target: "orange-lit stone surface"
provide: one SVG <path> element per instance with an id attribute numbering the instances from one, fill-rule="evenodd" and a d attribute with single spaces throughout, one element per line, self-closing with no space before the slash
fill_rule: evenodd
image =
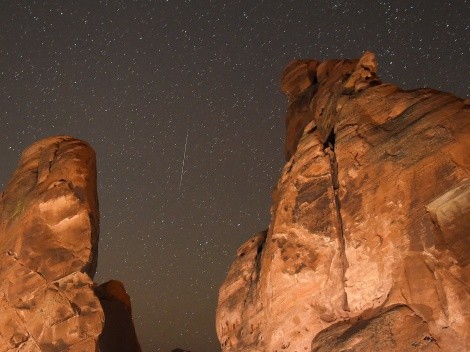
<path id="1" fill-rule="evenodd" d="M 131 317 L 130 300 L 127 304 L 129 310 L 121 316 L 108 316 L 101 305 L 109 306 L 106 294 L 97 296 L 92 279 L 96 270 L 99 226 L 99 216 L 96 183 L 95 153 L 87 143 L 67 136 L 57 136 L 38 141 L 23 152 L 18 166 L 0 199 L 0 352 L 22 351 L 26 352 L 65 351 L 75 352 L 90 351 L 112 352 L 117 350 L 98 348 L 105 324 L 110 325 L 109 319 L 130 319 L 131 328 L 127 332 L 136 339 Z M 107 341 L 111 338 L 121 341 L 125 333 L 107 329 Z M 103 287 L 98 292 L 113 291 Z M 125 351 L 141 351 L 129 348 Z M 119 292 L 125 293 L 123 286 Z"/>
<path id="2" fill-rule="evenodd" d="M 286 163 L 273 195 L 272 220 L 266 233 L 257 234 L 240 248 L 220 291 L 217 313 L 217 332 L 223 351 L 424 351 L 470 351 L 470 111 L 464 100 L 449 94 L 429 89 L 404 91 L 394 85 L 381 83 L 376 74 L 377 66 L 374 54 L 366 52 L 359 60 L 301 61 L 289 64 L 282 78 L 282 90 L 288 95 L 289 105 L 286 121 Z"/>

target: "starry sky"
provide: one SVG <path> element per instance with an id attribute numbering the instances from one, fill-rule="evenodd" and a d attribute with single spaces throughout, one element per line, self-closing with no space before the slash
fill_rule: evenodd
<path id="1" fill-rule="evenodd" d="M 89 141 L 97 153 L 101 227 L 98 271 L 95 280 L 99 283 L 112 279 L 122 280 L 132 299 L 135 326 L 144 351 L 167 351 L 179 347 L 196 352 L 220 350 L 215 331 L 215 312 L 218 290 L 238 247 L 254 233 L 267 228 L 270 219 L 271 193 L 283 164 L 284 116 L 288 100 L 280 93 L 279 78 L 283 67 L 293 59 L 357 58 L 367 49 L 377 53 L 380 78 L 408 89 L 429 86 L 464 97 L 469 96 L 470 50 L 470 2 L 463 0 L 377 1 L 373 0 L 259 1 L 111 1 L 92 0 L 70 1 L 4 1 L 0 3 L 0 184 L 3 188 L 17 164 L 21 151 L 36 140 L 51 135 L 66 134 Z"/>

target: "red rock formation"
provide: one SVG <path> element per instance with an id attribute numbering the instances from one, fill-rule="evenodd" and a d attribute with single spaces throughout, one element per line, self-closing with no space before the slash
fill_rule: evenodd
<path id="1" fill-rule="evenodd" d="M 98 351 L 98 339 L 103 330 L 105 316 L 99 299 L 95 294 L 92 279 L 96 269 L 99 220 L 96 180 L 95 153 L 87 143 L 69 137 L 60 136 L 44 139 L 34 144 L 24 151 L 18 167 L 1 196 L 0 205 L 0 351 Z"/>
<path id="2" fill-rule="evenodd" d="M 106 317 L 103 331 L 99 341 L 100 351 L 125 351 L 140 352 L 141 348 L 136 335 L 132 317 L 131 301 L 121 281 L 111 280 L 97 287 L 95 291 L 100 300 L 102 306 Z"/>
<path id="3" fill-rule="evenodd" d="M 464 101 L 452 95 L 429 89 L 404 91 L 391 84 L 382 84 L 376 76 L 376 62 L 373 53 L 365 53 L 359 60 L 301 61 L 290 64 L 283 73 L 282 90 L 290 97 L 287 117 L 286 156 L 288 160 L 273 196 L 272 220 L 267 233 L 256 235 L 241 247 L 225 281 L 220 289 L 217 313 L 217 331 L 223 351 L 369 351 L 470 351 L 470 134 L 470 111 Z"/>

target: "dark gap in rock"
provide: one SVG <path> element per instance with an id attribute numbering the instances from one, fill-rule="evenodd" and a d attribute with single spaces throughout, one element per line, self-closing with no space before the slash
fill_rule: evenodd
<path id="1" fill-rule="evenodd" d="M 332 129 L 326 140 L 323 145 L 325 149 L 328 147 L 333 151 L 334 151 L 335 142 L 336 138 L 335 134 L 334 129 Z"/>

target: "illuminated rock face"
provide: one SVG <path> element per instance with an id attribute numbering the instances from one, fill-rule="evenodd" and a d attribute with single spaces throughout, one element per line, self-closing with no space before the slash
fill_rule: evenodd
<path id="1" fill-rule="evenodd" d="M 95 293 L 95 285 L 92 279 L 96 270 L 99 217 L 96 187 L 96 168 L 94 150 L 85 142 L 65 136 L 46 138 L 34 144 L 23 152 L 19 165 L 1 196 L 0 205 L 0 351 L 98 351 L 98 340 L 103 331 L 105 316 L 100 300 Z"/>
<path id="2" fill-rule="evenodd" d="M 267 232 L 256 235 L 241 247 L 225 281 L 220 289 L 217 313 L 217 332 L 223 351 L 313 351 L 366 350 L 470 351 L 470 108 L 462 100 L 449 94 L 427 89 L 404 91 L 393 85 L 381 83 L 376 76 L 376 63 L 373 53 L 365 53 L 360 60 L 304 61 L 290 63 L 283 75 L 282 90 L 290 97 L 287 118 L 286 156 L 288 160 L 273 195 L 272 220 Z"/>

